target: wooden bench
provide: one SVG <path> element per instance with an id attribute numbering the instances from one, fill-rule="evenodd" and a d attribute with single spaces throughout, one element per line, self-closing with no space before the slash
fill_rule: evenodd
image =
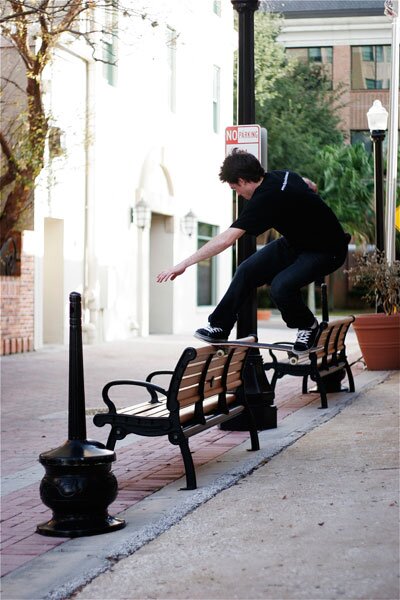
<path id="1" fill-rule="evenodd" d="M 251 441 L 251 450 L 259 450 L 259 440 L 255 423 L 246 401 L 242 374 L 249 348 L 233 348 L 224 356 L 217 356 L 217 349 L 211 346 L 197 348 L 189 347 L 184 350 L 173 371 L 156 371 L 149 374 L 145 381 L 125 380 L 117 380 L 107 383 L 103 389 L 102 396 L 108 409 L 108 413 L 97 413 L 93 419 L 96 426 L 112 425 L 107 444 L 107 449 L 114 449 L 116 442 L 131 433 L 146 436 L 167 436 L 171 443 L 180 447 L 185 468 L 187 489 L 197 488 L 195 469 L 188 442 L 188 438 L 198 433 L 228 420 L 242 413 L 246 414 Z M 126 386 L 129 393 L 129 386 L 140 386 L 146 389 L 152 398 L 148 401 L 118 409 L 110 397 L 110 390 L 118 386 Z M 151 382 L 153 378 L 161 375 L 171 376 L 167 390 Z M 255 338 L 249 337 L 242 340 L 253 342 Z"/>
<path id="2" fill-rule="evenodd" d="M 344 369 L 348 379 L 350 392 L 354 391 L 354 381 L 346 353 L 345 338 L 351 324 L 355 319 L 354 315 L 345 318 L 321 323 L 319 335 L 314 345 L 323 347 L 320 351 L 310 353 L 300 358 L 297 364 L 293 365 L 287 360 L 279 360 L 273 350 L 269 350 L 272 361 L 264 363 L 264 370 L 274 369 L 274 373 L 271 382 L 271 386 L 274 391 L 278 379 L 286 375 L 290 375 L 303 377 L 302 393 L 308 393 L 307 383 L 309 378 L 317 384 L 317 388 L 321 398 L 321 408 L 328 408 L 327 391 L 324 379 L 337 372 Z"/>

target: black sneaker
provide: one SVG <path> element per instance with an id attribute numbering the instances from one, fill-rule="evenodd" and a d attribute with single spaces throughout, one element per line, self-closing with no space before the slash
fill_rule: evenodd
<path id="1" fill-rule="evenodd" d="M 305 351 L 310 349 L 314 346 L 319 330 L 317 320 L 312 328 L 304 329 L 299 329 L 298 331 L 296 340 L 293 346 L 294 351 Z"/>
<path id="2" fill-rule="evenodd" d="M 229 332 L 228 332 L 220 327 L 214 327 L 210 325 L 199 329 L 195 331 L 194 335 L 195 337 L 208 342 L 221 342 L 226 341 L 229 336 Z"/>

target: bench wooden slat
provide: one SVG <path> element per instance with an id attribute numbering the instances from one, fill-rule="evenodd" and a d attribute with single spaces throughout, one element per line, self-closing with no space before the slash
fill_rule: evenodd
<path id="1" fill-rule="evenodd" d="M 116 441 L 131 433 L 150 436 L 167 435 L 170 442 L 180 446 L 185 468 L 188 489 L 194 489 L 196 485 L 194 465 L 187 442 L 187 438 L 207 428 L 230 419 L 242 412 L 246 412 L 253 451 L 259 448 L 258 434 L 243 391 L 242 373 L 249 348 L 232 348 L 227 354 L 220 356 L 212 345 L 199 348 L 187 348 L 182 354 L 174 370 L 169 372 L 171 378 L 168 391 L 150 382 L 122 380 L 110 382 L 103 388 L 103 399 L 109 409 L 109 413 L 99 413 L 94 416 L 94 423 L 99 426 L 110 423 L 111 429 L 107 443 L 107 448 L 114 449 Z M 138 385 L 146 388 L 151 395 L 165 393 L 166 399 L 159 403 L 148 402 L 124 407 L 118 411 L 109 394 L 112 387 L 124 385 Z M 256 341 L 250 337 L 242 341 Z"/>

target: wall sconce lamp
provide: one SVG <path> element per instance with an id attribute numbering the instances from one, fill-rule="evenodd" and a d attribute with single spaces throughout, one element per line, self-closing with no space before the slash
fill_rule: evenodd
<path id="1" fill-rule="evenodd" d="M 138 228 L 142 230 L 150 227 L 151 221 L 151 210 L 149 205 L 142 199 L 136 203 L 134 207 L 131 207 L 131 223 L 135 223 Z"/>
<path id="2" fill-rule="evenodd" d="M 182 232 L 191 237 L 195 231 L 197 225 L 197 221 L 198 221 L 197 217 L 193 212 L 191 209 L 187 214 L 182 217 L 181 222 Z"/>

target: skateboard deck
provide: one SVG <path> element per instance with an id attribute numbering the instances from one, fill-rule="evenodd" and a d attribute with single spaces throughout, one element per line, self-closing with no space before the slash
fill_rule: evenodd
<path id="1" fill-rule="evenodd" d="M 302 351 L 297 351 L 293 350 L 293 343 L 277 343 L 255 342 L 246 342 L 231 340 L 233 341 L 209 342 L 205 342 L 219 349 L 217 354 L 221 356 L 226 354 L 226 348 L 233 347 L 247 347 L 251 348 L 264 349 L 286 352 L 289 360 L 290 364 L 297 364 L 300 357 L 305 356 L 323 349 L 323 346 L 318 346 Z"/>

